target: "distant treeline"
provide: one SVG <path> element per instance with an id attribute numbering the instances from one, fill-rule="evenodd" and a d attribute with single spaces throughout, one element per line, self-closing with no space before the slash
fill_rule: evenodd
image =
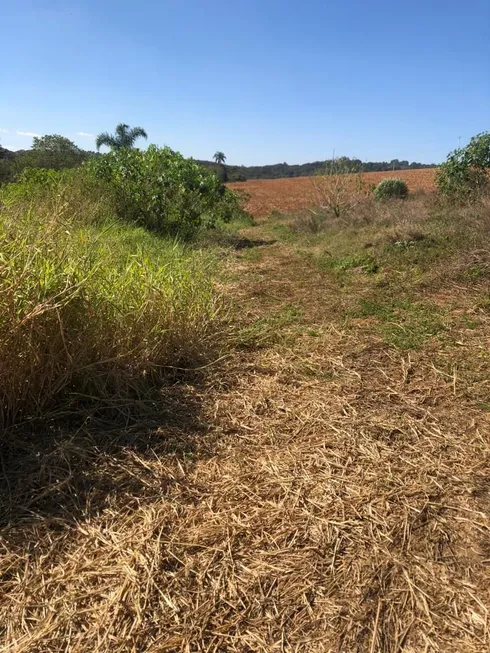
<path id="1" fill-rule="evenodd" d="M 0 183 L 13 179 L 24 167 L 34 167 L 58 169 L 77 166 L 85 160 L 100 154 L 82 150 L 66 138 L 58 135 L 49 135 L 39 138 L 34 138 L 33 149 L 13 152 L 0 146 Z M 222 181 L 245 181 L 249 179 L 267 179 L 309 176 L 317 174 L 333 163 L 330 159 L 297 165 L 291 165 L 284 163 L 260 166 L 239 166 L 218 164 L 210 161 L 197 161 L 201 164 L 215 171 Z M 351 159 L 347 157 L 337 157 L 335 161 L 335 169 L 339 172 L 366 172 L 431 168 L 437 164 L 426 164 L 395 159 L 388 162 L 364 162 L 359 159 Z"/>
<path id="2" fill-rule="evenodd" d="M 14 181 L 25 168 L 40 168 L 58 170 L 76 167 L 91 157 L 99 155 L 96 153 L 83 150 L 68 139 L 59 135 L 47 135 L 42 137 L 34 137 L 33 148 L 26 150 L 19 150 L 14 152 L 0 146 L 0 184 Z"/>
<path id="3" fill-rule="evenodd" d="M 248 179 L 266 179 L 309 176 L 317 174 L 327 166 L 329 160 L 293 165 L 282 163 L 260 166 L 240 166 L 226 165 L 227 176 L 229 181 L 244 181 Z M 437 164 L 426 164 L 395 159 L 389 162 L 364 162 L 358 159 L 351 159 L 347 157 L 339 157 L 336 161 L 337 167 L 353 172 L 358 171 L 370 172 L 381 171 L 432 168 Z M 215 163 L 208 161 L 198 161 L 203 165 L 215 169 L 219 168 Z"/>

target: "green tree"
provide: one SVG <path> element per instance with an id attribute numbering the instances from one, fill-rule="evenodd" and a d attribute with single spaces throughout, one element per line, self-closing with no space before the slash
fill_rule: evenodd
<path id="1" fill-rule="evenodd" d="M 109 147 L 112 150 L 117 150 L 125 148 L 133 148 L 135 143 L 138 138 L 148 139 L 146 131 L 141 127 L 130 128 L 127 124 L 121 123 L 116 126 L 115 134 L 112 135 L 107 132 L 104 132 L 98 135 L 96 139 L 96 146 L 98 151 L 104 145 Z"/>
<path id="2" fill-rule="evenodd" d="M 35 165 L 32 167 L 49 168 L 54 169 L 71 168 L 79 165 L 88 157 L 87 153 L 80 149 L 77 145 L 67 138 L 56 134 L 39 137 L 34 137 L 31 152 Z"/>
<path id="3" fill-rule="evenodd" d="M 10 162 L 13 178 L 19 174 L 26 168 L 37 168 L 58 170 L 77 167 L 91 155 L 81 149 L 74 143 L 67 138 L 57 134 L 53 134 L 40 137 L 34 137 L 32 148 L 13 157 Z"/>
<path id="4" fill-rule="evenodd" d="M 484 132 L 471 138 L 470 143 L 463 148 L 458 148 L 449 154 L 445 163 L 440 166 L 436 175 L 436 184 L 441 194 L 452 199 L 461 200 L 475 200 L 487 193 L 489 188 L 490 150 L 490 132 Z"/>
<path id="5" fill-rule="evenodd" d="M 226 161 L 226 157 L 224 153 L 220 151 L 217 151 L 214 155 L 213 157 L 216 163 L 219 164 L 224 165 L 225 161 Z"/>

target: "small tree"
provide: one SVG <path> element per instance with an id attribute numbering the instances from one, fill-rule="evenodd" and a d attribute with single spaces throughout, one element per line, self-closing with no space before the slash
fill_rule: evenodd
<path id="1" fill-rule="evenodd" d="M 96 137 L 96 146 L 98 151 L 103 145 L 107 146 L 112 150 L 117 150 L 125 148 L 133 148 L 135 143 L 138 138 L 148 139 L 146 131 L 141 127 L 130 128 L 127 124 L 121 123 L 117 125 L 114 136 L 105 131 Z"/>
<path id="2" fill-rule="evenodd" d="M 362 177 L 362 167 L 357 162 L 353 162 L 346 157 L 337 158 L 333 156 L 331 160 L 327 161 L 324 169 L 321 169 L 317 175 L 311 178 L 315 192 L 315 202 L 326 212 L 340 218 L 344 216 L 357 206 L 366 194 L 365 183 Z"/>

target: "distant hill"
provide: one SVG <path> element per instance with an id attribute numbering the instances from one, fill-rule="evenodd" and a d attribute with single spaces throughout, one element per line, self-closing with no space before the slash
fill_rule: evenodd
<path id="1" fill-rule="evenodd" d="M 316 161 L 309 163 L 291 165 L 284 163 L 260 166 L 242 166 L 226 165 L 229 181 L 244 181 L 248 179 L 265 179 L 298 177 L 315 175 L 321 170 L 325 168 L 326 161 Z M 363 162 L 358 159 L 350 159 L 347 157 L 340 157 L 345 164 L 346 168 L 368 172 L 432 168 L 436 167 L 436 164 L 425 164 L 417 162 L 410 162 L 396 159 L 389 162 Z M 214 162 L 208 161 L 197 161 L 201 164 L 212 169 L 216 170 L 217 166 Z"/>

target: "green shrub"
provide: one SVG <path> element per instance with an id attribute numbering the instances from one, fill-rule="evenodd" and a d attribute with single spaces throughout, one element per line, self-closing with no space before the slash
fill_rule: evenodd
<path id="1" fill-rule="evenodd" d="M 10 208 L 19 214 L 36 214 L 36 220 L 44 220 L 50 225 L 54 215 L 57 222 L 64 220 L 70 223 L 80 221 L 86 224 L 100 224 L 108 219 L 113 221 L 116 215 L 116 206 L 113 189 L 107 183 L 95 178 L 82 168 L 56 171 L 47 169 L 25 168 L 16 181 L 0 188 L 0 208 Z"/>
<path id="2" fill-rule="evenodd" d="M 63 185 L 73 177 L 73 170 L 67 170 L 57 171 L 49 169 L 25 167 L 18 175 L 16 181 L 7 185 L 2 188 L 1 198 L 3 202 L 8 204 L 12 202 L 16 203 L 22 200 L 29 202 L 39 198 L 44 195 L 56 194 L 57 188 Z"/>
<path id="3" fill-rule="evenodd" d="M 214 259 L 211 255 L 164 240 L 140 227 L 103 219 L 107 203 L 95 194 L 92 198 L 71 182 L 64 185 L 58 179 L 56 191 L 27 204 L 24 198 L 16 201 L 13 195 L 0 208 L 0 425 L 4 426 L 21 418 L 39 416 L 56 407 L 69 404 L 73 410 L 95 400 L 116 404 L 156 383 L 168 366 L 194 365 L 206 358 L 216 345 L 220 303 L 215 294 L 212 278 Z M 48 174 L 43 180 L 50 183 L 56 178 Z"/>
<path id="4" fill-rule="evenodd" d="M 376 200 L 381 201 L 392 199 L 405 199 L 408 195 L 408 186 L 402 179 L 396 178 L 386 178 L 379 183 L 375 188 L 373 192 Z"/>
<path id="5" fill-rule="evenodd" d="M 218 219 L 226 221 L 231 219 L 233 213 L 239 206 L 238 200 L 233 193 L 225 188 L 213 172 L 167 147 L 161 148 L 151 145 L 146 151 L 124 148 L 88 161 L 84 167 L 92 176 L 109 184 L 114 193 L 118 216 L 160 233 L 187 238 L 192 237 L 201 226 L 213 227 Z"/>
<path id="6" fill-rule="evenodd" d="M 490 168 L 490 131 L 473 137 L 465 148 L 456 149 L 448 155 L 446 162 L 439 167 L 436 174 L 436 184 L 441 195 L 453 200 L 475 200 L 488 192 L 490 182 L 488 172 Z"/>

